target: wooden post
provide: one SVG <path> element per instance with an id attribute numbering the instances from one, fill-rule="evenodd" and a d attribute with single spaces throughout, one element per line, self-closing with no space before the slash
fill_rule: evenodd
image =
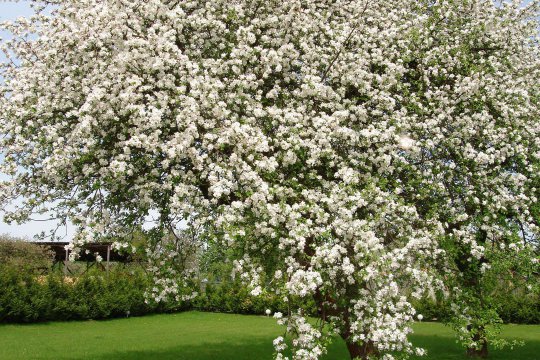
<path id="1" fill-rule="evenodd" d="M 67 276 L 68 266 L 69 255 L 69 251 L 67 248 L 65 251 L 64 272 L 64 276 Z"/>
<path id="2" fill-rule="evenodd" d="M 108 275 L 109 271 L 110 263 L 109 265 L 110 259 L 110 245 L 107 245 L 107 259 L 106 270 Z"/>

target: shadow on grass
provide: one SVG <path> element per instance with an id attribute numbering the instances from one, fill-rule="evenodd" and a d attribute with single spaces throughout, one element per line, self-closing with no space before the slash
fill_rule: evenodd
<path id="1" fill-rule="evenodd" d="M 255 360 L 273 359 L 273 350 L 271 341 L 261 337 L 248 342 L 242 343 L 221 342 L 203 343 L 199 345 L 185 345 L 156 350 L 120 350 L 103 353 L 98 356 L 93 356 L 92 359 L 101 360 L 153 359 L 198 360 Z M 470 359 L 465 355 L 465 351 L 451 338 L 434 335 L 415 335 L 414 340 L 415 345 L 428 349 L 428 356 L 422 357 L 413 357 L 410 359 L 439 360 L 463 360 Z M 518 347 L 513 350 L 508 349 L 498 350 L 492 349 L 488 359 L 497 360 L 540 360 L 540 340 L 528 340 L 524 347 Z M 323 358 L 327 360 L 338 360 L 349 359 L 344 345 L 339 339 L 330 346 L 328 355 Z M 87 359 L 89 357 L 76 357 L 80 360 Z"/>
<path id="2" fill-rule="evenodd" d="M 170 359 L 181 360 L 255 360 L 273 359 L 273 347 L 266 339 L 260 339 L 244 344 L 232 344 L 228 342 L 172 347 L 166 349 L 156 350 L 113 351 L 91 358 L 97 360 L 160 359 L 166 360 Z M 421 336 L 421 339 L 417 339 L 417 345 L 422 346 L 428 350 L 429 354 L 425 357 L 414 357 L 411 359 L 438 360 L 462 360 L 469 359 L 462 348 L 450 339 L 431 336 Z M 497 360 L 535 360 L 540 359 L 540 341 L 528 341 L 524 347 L 520 347 L 513 349 L 496 350 L 492 349 L 488 359 Z M 343 344 L 332 344 L 328 355 L 323 358 L 327 360 L 339 360 L 348 359 L 348 355 L 344 347 L 338 346 Z M 80 360 L 87 359 L 89 357 L 76 357 Z"/>
<path id="3" fill-rule="evenodd" d="M 127 359 L 161 359 L 165 360 L 169 359 L 182 360 L 208 360 L 212 359 L 227 360 L 231 360 L 236 359 L 240 360 L 267 359 L 272 359 L 273 350 L 272 343 L 265 339 L 253 339 L 252 341 L 244 343 L 221 342 L 203 343 L 199 345 L 187 345 L 171 347 L 157 350 L 138 350 L 112 351 L 92 358 L 96 360 Z M 76 359 L 87 359 L 87 357 L 79 357 Z"/>
<path id="4" fill-rule="evenodd" d="M 99 360 L 130 360 L 134 359 L 185 360 L 258 360 L 273 359 L 274 350 L 271 342 L 267 339 L 254 339 L 248 343 L 238 344 L 228 342 L 203 344 L 199 345 L 186 345 L 157 350 L 139 350 L 113 351 L 92 357 L 92 359 Z M 348 359 L 349 357 L 344 344 L 339 340 L 330 345 L 329 354 L 322 358 L 325 360 L 338 360 Z M 83 356 L 74 358 L 79 360 L 88 359 L 88 357 Z"/>

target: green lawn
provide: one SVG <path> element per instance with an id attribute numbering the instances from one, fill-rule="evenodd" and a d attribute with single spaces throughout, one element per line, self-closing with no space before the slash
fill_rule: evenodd
<path id="1" fill-rule="evenodd" d="M 275 324 L 274 319 L 258 316 L 189 312 L 176 314 L 151 316 L 103 321 L 61 322 L 25 325 L 0 325 L 0 359 L 177 359 L 195 360 L 200 359 L 247 359 L 272 359 L 272 340 L 284 330 Z M 415 325 L 414 342 L 428 349 L 430 354 L 426 359 L 448 360 L 453 359 L 464 359 L 463 352 L 455 343 L 451 331 L 438 323 L 423 323 Z M 493 351 L 490 358 L 509 360 L 515 359 L 532 360 L 540 359 L 540 326 L 528 325 L 509 325 L 504 327 L 504 337 L 526 340 L 526 345 L 513 351 Z M 331 347 L 326 360 L 347 359 L 347 354 L 342 341 L 336 341 Z"/>

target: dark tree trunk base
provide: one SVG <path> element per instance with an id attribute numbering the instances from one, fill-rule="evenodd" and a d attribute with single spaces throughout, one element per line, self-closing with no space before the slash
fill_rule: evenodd
<path id="1" fill-rule="evenodd" d="M 488 358 L 488 344 L 486 339 L 481 336 L 486 334 L 483 325 L 476 330 L 471 339 L 475 342 L 481 341 L 481 345 L 482 345 L 480 349 L 474 348 L 467 348 L 466 354 L 470 357 L 481 358 Z M 468 324 L 467 328 L 470 332 L 472 330 L 472 326 Z"/>
<path id="2" fill-rule="evenodd" d="M 482 346 L 480 349 L 472 348 L 468 348 L 467 350 L 467 354 L 469 357 L 482 358 L 487 358 L 488 356 L 488 351 L 487 342 L 483 341 Z"/>
<path id="3" fill-rule="evenodd" d="M 372 343 L 367 343 L 361 346 L 356 343 L 351 343 L 345 339 L 346 343 L 350 356 L 351 360 L 359 359 L 363 360 L 367 360 L 370 356 L 379 354 L 378 350 L 375 347 Z"/>

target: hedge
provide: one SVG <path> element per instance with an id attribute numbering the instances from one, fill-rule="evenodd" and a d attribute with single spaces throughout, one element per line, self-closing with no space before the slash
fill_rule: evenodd
<path id="1" fill-rule="evenodd" d="M 40 275 L 11 266 L 0 266 L 0 322 L 13 322 L 24 323 L 42 321 L 97 319 L 142 315 L 146 314 L 192 310 L 246 314 L 264 314 L 267 309 L 287 313 L 287 304 L 282 297 L 272 294 L 265 294 L 255 297 L 250 295 L 247 289 L 238 282 L 231 281 L 218 284 L 208 284 L 205 291 L 191 302 L 176 303 L 172 302 L 158 304 L 145 302 L 144 292 L 150 285 L 149 278 L 141 268 L 131 268 L 113 267 L 109 274 L 96 268 L 76 278 L 65 278 L 59 273 Z M 537 295 L 501 296 L 497 301 L 499 313 L 504 322 L 521 323 L 540 323 L 540 300 Z M 443 320 L 448 316 L 447 305 L 430 299 L 423 299 L 413 304 L 426 320 Z M 315 304 L 310 300 L 306 300 L 304 306 L 312 316 L 316 314 Z"/>
<path id="2" fill-rule="evenodd" d="M 50 274 L 46 276 L 37 276 L 8 267 L 0 267 L 0 322 L 33 322 L 40 321 L 63 320 L 101 319 L 134 315 L 141 315 L 154 312 L 168 310 L 164 307 L 145 303 L 144 292 L 148 285 L 148 281 L 145 274 L 139 270 L 130 273 L 122 271 L 111 271 L 108 275 L 101 271 L 93 271 L 75 279 L 65 278 L 58 274 Z"/>

